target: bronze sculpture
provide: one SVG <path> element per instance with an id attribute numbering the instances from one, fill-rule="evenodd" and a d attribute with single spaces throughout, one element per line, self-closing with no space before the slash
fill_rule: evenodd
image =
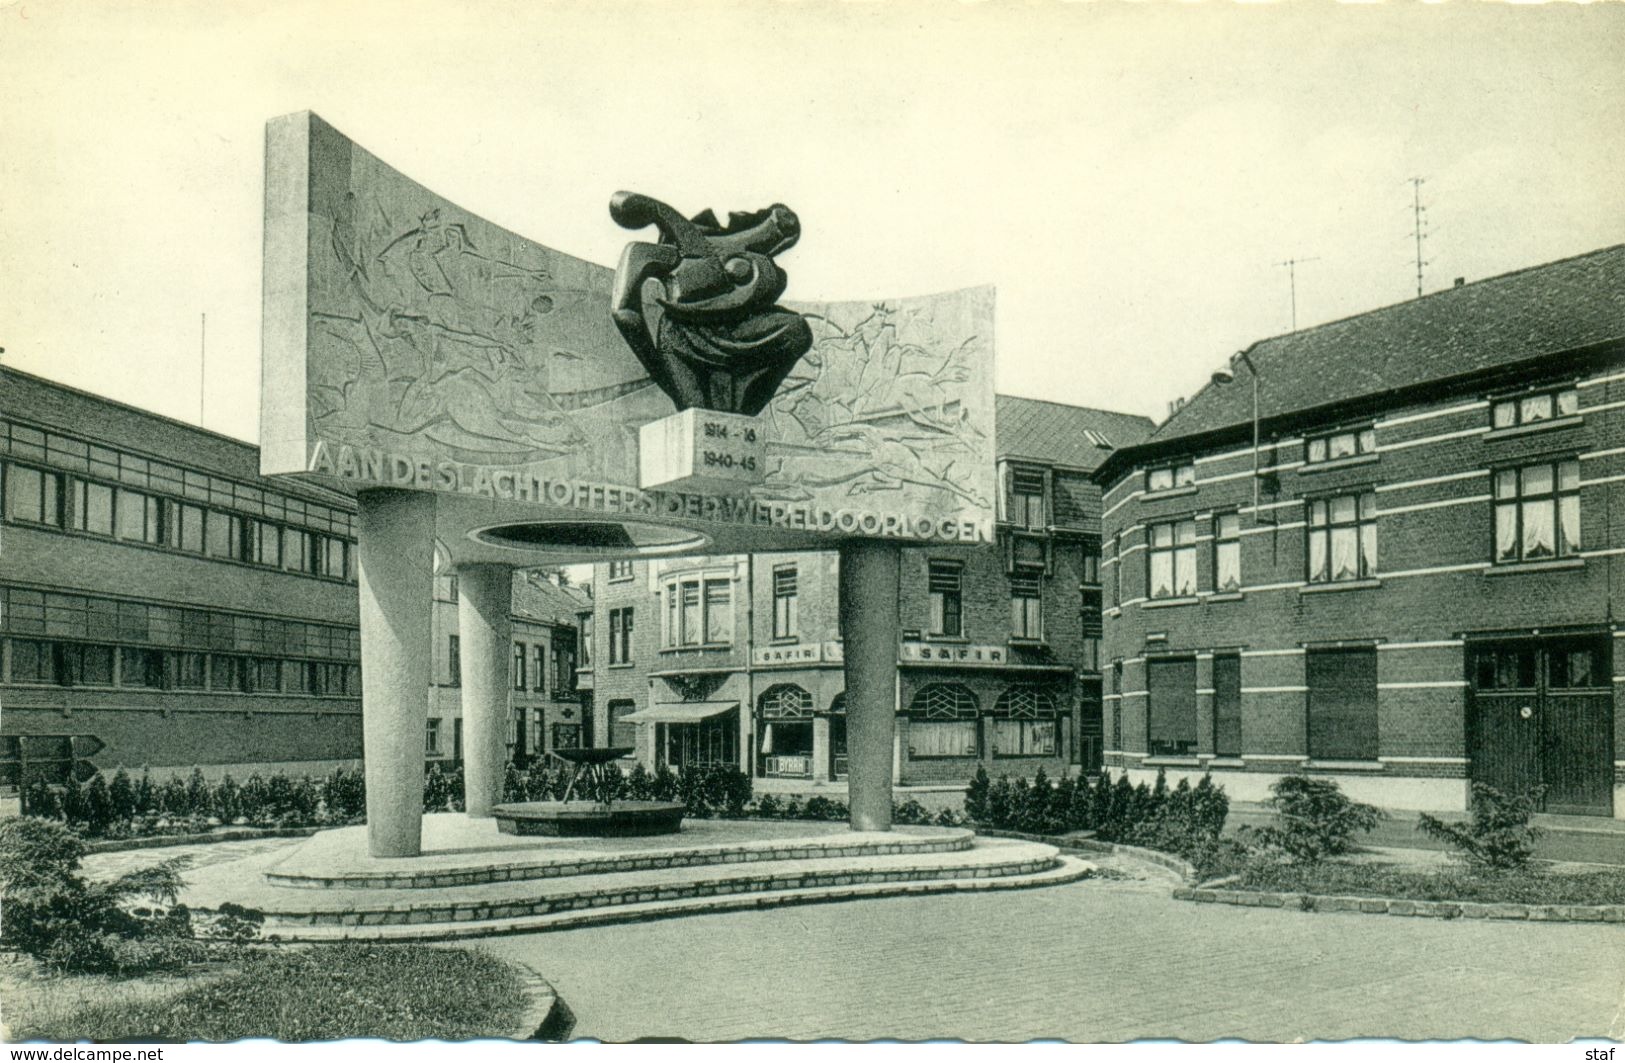
<path id="1" fill-rule="evenodd" d="M 692 407 L 754 416 L 762 411 L 813 339 L 810 327 L 799 314 L 776 305 L 788 279 L 772 258 L 795 244 L 801 232 L 796 214 L 780 203 L 758 212 L 732 213 L 724 227 L 709 209 L 689 219 L 663 202 L 638 193 L 620 192 L 611 199 L 610 216 L 628 230 L 655 225 L 661 235 L 658 243 L 634 242 L 626 246 L 616 273 L 612 302 L 613 319 L 644 368 L 681 411 Z M 659 321 L 652 336 L 644 288 L 650 279 L 660 282 Z"/>

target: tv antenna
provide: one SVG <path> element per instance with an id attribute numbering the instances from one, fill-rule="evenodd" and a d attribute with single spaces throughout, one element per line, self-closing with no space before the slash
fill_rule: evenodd
<path id="1" fill-rule="evenodd" d="M 1291 305 L 1291 323 L 1292 331 L 1297 331 L 1296 287 L 1295 279 L 1296 267 L 1300 264 L 1319 261 L 1319 255 L 1309 257 L 1297 257 L 1279 262 L 1277 265 L 1288 269 Z"/>
<path id="2" fill-rule="evenodd" d="M 1424 280 L 1424 267 L 1431 262 L 1423 258 L 1423 244 L 1429 237 L 1429 226 L 1426 216 L 1428 208 L 1420 201 L 1420 188 L 1426 179 L 1419 176 L 1407 179 L 1413 186 L 1413 237 L 1415 249 L 1416 288 L 1418 297 L 1422 297 Z"/>

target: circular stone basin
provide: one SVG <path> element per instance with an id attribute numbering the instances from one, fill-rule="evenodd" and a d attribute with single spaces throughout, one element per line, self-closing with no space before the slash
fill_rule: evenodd
<path id="1" fill-rule="evenodd" d="M 507 834 L 565 837 L 588 837 L 642 836 L 678 833 L 685 808 L 682 802 L 654 801 L 617 801 L 608 806 L 587 802 L 562 802 L 548 801 L 498 805 L 491 810 L 500 831 Z"/>

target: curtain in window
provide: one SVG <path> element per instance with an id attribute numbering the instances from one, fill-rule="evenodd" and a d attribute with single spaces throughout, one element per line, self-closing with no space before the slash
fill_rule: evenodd
<path id="1" fill-rule="evenodd" d="M 1357 579 L 1359 572 L 1359 563 L 1357 551 L 1357 533 L 1355 527 L 1336 527 L 1331 530 L 1331 568 L 1333 580 Z"/>
<path id="2" fill-rule="evenodd" d="M 1560 553 L 1571 554 L 1577 551 L 1581 545 L 1580 512 L 1579 506 L 1580 500 L 1576 494 L 1559 499 Z"/>
<path id="3" fill-rule="evenodd" d="M 1517 512 L 1516 505 L 1496 506 L 1495 519 L 1495 557 L 1497 561 L 1516 561 L 1518 554 Z"/>
<path id="4" fill-rule="evenodd" d="M 1526 561 L 1553 557 L 1556 551 L 1554 516 L 1554 499 L 1527 500 L 1523 505 L 1523 555 Z"/>
<path id="5" fill-rule="evenodd" d="M 731 642 L 732 634 L 731 589 L 729 583 L 718 581 L 707 583 L 705 588 L 706 602 L 706 624 L 705 641 L 710 644 Z"/>

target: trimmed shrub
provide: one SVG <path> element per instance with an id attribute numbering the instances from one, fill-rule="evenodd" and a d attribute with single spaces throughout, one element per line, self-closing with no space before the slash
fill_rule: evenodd
<path id="1" fill-rule="evenodd" d="M 989 818 L 989 793 L 991 782 L 984 766 L 978 765 L 975 773 L 966 790 L 964 805 L 965 815 L 974 822 L 987 822 Z"/>
<path id="2" fill-rule="evenodd" d="M 1521 794 L 1507 794 L 1476 781 L 1471 787 L 1470 820 L 1465 824 L 1448 823 L 1425 813 L 1419 814 L 1418 829 L 1450 846 L 1458 856 L 1477 869 L 1495 872 L 1516 872 L 1528 870 L 1534 856 L 1536 843 L 1544 832 L 1529 821 L 1538 809 L 1544 786 Z"/>
<path id="3" fill-rule="evenodd" d="M 933 815 L 914 798 L 910 798 L 903 802 L 894 805 L 893 814 L 893 822 L 906 825 L 930 824 Z"/>
<path id="4" fill-rule="evenodd" d="M 1298 862 L 1310 864 L 1349 852 L 1353 846 L 1352 838 L 1356 833 L 1369 832 L 1386 818 L 1386 814 L 1373 806 L 1354 801 L 1347 797 L 1335 782 L 1295 774 L 1282 777 L 1271 786 L 1272 797 L 1264 803 L 1276 811 L 1279 824 L 1257 829 L 1252 835 L 1265 847 L 1279 849 Z"/>

